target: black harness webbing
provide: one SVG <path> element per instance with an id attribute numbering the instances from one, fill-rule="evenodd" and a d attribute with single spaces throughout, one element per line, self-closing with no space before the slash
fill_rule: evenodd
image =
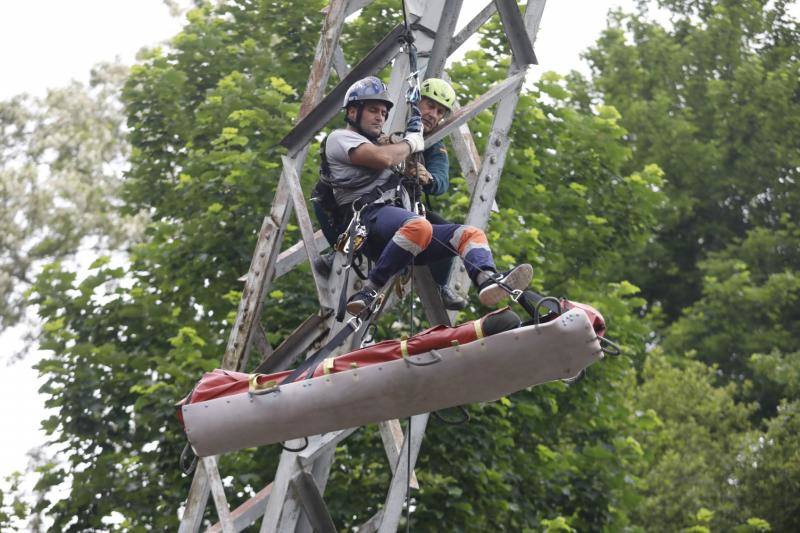
<path id="1" fill-rule="evenodd" d="M 358 224 L 354 221 L 351 221 L 348 231 L 348 244 L 349 248 L 347 254 L 347 261 L 344 270 L 344 277 L 339 300 L 336 318 L 336 322 L 342 322 L 345 316 L 347 300 L 347 290 L 349 283 L 349 275 L 353 265 L 356 245 L 355 238 Z"/>
<path id="2" fill-rule="evenodd" d="M 315 353 L 304 361 L 288 376 L 283 380 L 281 384 L 288 384 L 294 382 L 307 371 L 309 372 L 305 379 L 310 379 L 313 375 L 315 368 L 332 352 L 337 348 L 351 335 L 360 328 L 362 322 L 355 317 L 346 323 L 344 327 L 329 341 Z"/>

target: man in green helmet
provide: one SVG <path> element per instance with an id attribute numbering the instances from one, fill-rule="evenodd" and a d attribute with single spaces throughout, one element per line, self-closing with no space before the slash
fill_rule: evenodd
<path id="1" fill-rule="evenodd" d="M 449 159 L 443 141 L 438 141 L 426 149 L 422 155 L 422 160 L 416 164 L 410 160 L 406 166 L 408 175 L 412 177 L 418 175 L 424 191 L 429 195 L 438 196 L 446 192 L 449 188 Z M 420 85 L 420 97 L 419 108 L 423 124 L 423 134 L 427 134 L 434 130 L 445 117 L 451 112 L 456 100 L 456 94 L 450 84 L 439 78 L 428 78 Z"/>

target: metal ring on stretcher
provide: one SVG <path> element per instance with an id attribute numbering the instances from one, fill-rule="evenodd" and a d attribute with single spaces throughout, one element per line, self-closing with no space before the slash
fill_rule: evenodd
<path id="1" fill-rule="evenodd" d="M 189 442 L 187 442 L 180 456 L 179 465 L 183 473 L 187 476 L 191 475 L 194 471 L 198 462 L 198 456 L 194 452 Z M 188 457 L 190 451 L 194 457 L 191 462 L 187 467 L 186 462 Z"/>
<path id="2" fill-rule="evenodd" d="M 403 359 L 407 364 L 420 367 L 433 365 L 442 361 L 442 356 L 437 350 L 433 349 L 428 352 L 433 356 L 433 360 L 424 362 L 415 362 L 408 356 L 404 355 Z"/>
<path id="3" fill-rule="evenodd" d="M 601 351 L 605 354 L 614 357 L 621 355 L 622 351 L 620 346 L 614 342 L 610 340 L 605 337 L 597 337 L 601 345 Z M 608 348 L 603 345 L 605 344 L 612 348 L 613 350 Z"/>
<path id="4" fill-rule="evenodd" d="M 462 425 L 470 420 L 470 416 L 468 410 L 463 406 L 456 406 L 455 408 L 459 409 L 462 414 L 462 420 L 451 420 L 441 415 L 439 411 L 435 411 L 432 413 L 436 418 L 442 422 L 447 425 Z"/>
<path id="5" fill-rule="evenodd" d="M 554 297 L 544 297 L 537 302 L 534 308 L 534 315 L 533 317 L 534 323 L 537 327 L 540 323 L 540 318 L 539 309 L 544 302 L 555 302 L 558 310 L 558 314 L 561 315 L 564 311 L 559 300 Z"/>
<path id="6" fill-rule="evenodd" d="M 309 443 L 309 441 L 308 437 L 303 437 L 305 441 L 303 445 L 301 447 L 297 448 L 290 448 L 286 446 L 285 446 L 281 443 L 280 445 L 283 450 L 290 452 L 296 453 L 304 450 L 308 447 Z"/>

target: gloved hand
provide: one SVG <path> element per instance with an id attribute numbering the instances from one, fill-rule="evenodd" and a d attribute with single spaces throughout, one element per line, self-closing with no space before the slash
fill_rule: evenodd
<path id="1" fill-rule="evenodd" d="M 419 181 L 422 185 L 429 185 L 432 181 L 432 175 L 428 171 L 425 166 L 420 163 L 417 165 L 418 169 L 417 173 Z"/>
<path id="2" fill-rule="evenodd" d="M 427 170 L 425 166 L 421 163 L 415 162 L 411 157 L 405 161 L 405 176 L 412 178 L 416 178 L 418 177 L 420 184 L 425 185 L 429 184 L 433 179 L 431 174 Z"/>
<path id="3" fill-rule="evenodd" d="M 423 132 L 423 125 L 421 117 L 421 112 L 416 104 L 411 104 L 409 114 L 406 125 L 406 134 L 413 132 Z"/>
<path id="4" fill-rule="evenodd" d="M 405 135 L 403 139 L 406 143 L 408 143 L 411 149 L 411 153 L 422 152 L 424 149 L 424 139 L 422 133 L 418 132 L 410 132 Z"/>

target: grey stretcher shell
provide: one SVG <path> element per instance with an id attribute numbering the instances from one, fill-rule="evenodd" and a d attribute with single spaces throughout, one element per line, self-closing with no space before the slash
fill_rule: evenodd
<path id="1" fill-rule="evenodd" d="M 358 368 L 281 386 L 278 391 L 263 395 L 237 394 L 182 406 L 186 433 L 195 453 L 202 457 L 309 436 L 471 403 L 490 401 L 534 385 L 575 376 L 580 371 L 603 357 L 600 343 L 584 311 L 574 308 L 548 323 L 523 327 L 457 346 L 440 349 L 441 361 L 427 366 L 413 366 L 402 359 Z M 415 362 L 433 361 L 436 357 L 429 352 L 409 358 Z"/>

